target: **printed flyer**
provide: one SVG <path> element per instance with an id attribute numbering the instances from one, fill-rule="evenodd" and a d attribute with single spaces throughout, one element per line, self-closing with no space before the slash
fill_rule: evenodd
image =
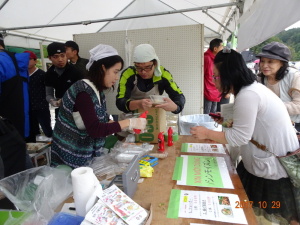
<path id="1" fill-rule="evenodd" d="M 175 165 L 172 179 L 177 181 L 177 185 L 199 186 L 203 187 L 207 187 L 226 188 L 232 189 L 234 188 L 229 174 L 225 160 L 223 157 L 199 156 L 185 155 L 181 155 L 181 157 L 177 157 Z"/>
<path id="2" fill-rule="evenodd" d="M 232 223 L 247 224 L 247 221 L 243 209 L 239 207 L 237 203 L 240 202 L 238 195 L 233 194 L 198 191 L 192 191 L 172 189 L 171 193 L 167 216 L 169 218 L 176 218 L 180 217 L 185 218 L 192 218 L 209 220 Z"/>
<path id="3" fill-rule="evenodd" d="M 225 151 L 225 149 L 222 144 L 212 144 L 206 143 L 208 144 L 202 143 L 183 143 L 181 147 L 181 152 L 198 153 L 211 153 L 226 154 Z"/>
<path id="4" fill-rule="evenodd" d="M 126 225 L 126 223 L 117 215 L 108 207 L 100 200 L 90 209 L 90 210 L 85 217 L 85 220 L 91 223 L 96 225 L 109 224 L 122 225 Z"/>
<path id="5" fill-rule="evenodd" d="M 104 190 L 102 196 L 99 198 L 124 221 L 128 224 L 133 225 L 138 225 L 142 223 L 147 217 L 148 215 L 147 211 L 135 202 L 123 192 L 115 185 L 112 185 L 112 186 Z"/>

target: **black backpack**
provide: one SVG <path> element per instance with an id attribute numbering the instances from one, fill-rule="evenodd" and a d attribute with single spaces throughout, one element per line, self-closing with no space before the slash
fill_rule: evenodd
<path id="1" fill-rule="evenodd" d="M 23 138 L 18 131 L 13 125 L 10 121 L 0 116 L 0 179 L 14 174 L 26 170 L 26 144 Z M 1 160 L 2 158 L 3 165 L 1 165 Z"/>

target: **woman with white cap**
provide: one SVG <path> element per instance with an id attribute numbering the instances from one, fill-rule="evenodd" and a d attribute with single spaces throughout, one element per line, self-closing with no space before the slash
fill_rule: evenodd
<path id="1" fill-rule="evenodd" d="M 273 42 L 266 45 L 262 48 L 262 52 L 257 55 L 260 59 L 259 65 L 261 73 L 258 75 L 261 81 L 261 83 L 265 85 L 275 93 L 284 103 L 287 109 L 291 119 L 295 124 L 295 128 L 300 132 L 300 73 L 297 69 L 290 67 L 288 63 L 291 58 L 291 53 L 288 47 L 281 43 L 277 42 Z"/>
<path id="2" fill-rule="evenodd" d="M 82 166 L 94 157 L 100 155 L 100 148 L 104 146 L 105 142 L 105 137 L 111 134 L 118 132 L 125 128 L 134 129 L 145 129 L 146 123 L 146 119 L 142 118 L 136 118 L 128 119 L 116 122 L 110 121 L 106 109 L 106 102 L 104 92 L 105 89 L 113 88 L 114 85 L 119 78 L 119 73 L 122 69 L 123 65 L 123 59 L 119 56 L 117 51 L 111 46 L 101 44 L 90 50 L 90 58 L 86 68 L 88 71 L 86 78 L 78 81 L 69 88 L 62 98 L 62 103 L 53 133 L 53 141 L 51 149 L 51 165 L 54 166 L 61 164 L 65 164 L 73 168 Z"/>
<path id="3" fill-rule="evenodd" d="M 134 66 L 131 66 L 124 70 L 121 76 L 119 84 L 116 102 L 117 108 L 125 113 L 133 111 L 137 109 L 147 110 L 152 107 L 153 102 L 149 98 L 150 95 L 162 95 L 165 90 L 169 97 L 170 98 L 165 98 L 165 104 L 156 105 L 155 107 L 164 109 L 165 110 L 177 114 L 183 110 L 185 102 L 185 98 L 182 92 L 174 81 L 170 72 L 160 65 L 160 61 L 153 47 L 149 44 L 142 44 L 135 47 L 133 56 Z"/>

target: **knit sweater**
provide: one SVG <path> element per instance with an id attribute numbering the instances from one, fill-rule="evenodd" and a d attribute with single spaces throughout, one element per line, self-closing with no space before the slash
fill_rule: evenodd
<path id="1" fill-rule="evenodd" d="M 76 100 L 76 96 L 81 92 L 86 92 L 90 95 L 95 107 L 95 109 L 99 122 L 108 123 L 108 116 L 106 112 L 106 105 L 105 96 L 103 92 L 100 93 L 100 102 L 94 90 L 86 83 L 82 79 L 70 87 L 62 99 L 62 103 L 53 134 L 52 152 L 51 156 L 53 165 L 64 164 L 71 166 L 73 168 L 79 167 L 85 165 L 86 162 L 90 160 L 95 156 L 100 156 L 100 148 L 104 146 L 105 142 L 105 138 L 94 138 L 89 135 L 85 129 L 79 129 L 76 125 L 73 115 L 73 108 Z"/>

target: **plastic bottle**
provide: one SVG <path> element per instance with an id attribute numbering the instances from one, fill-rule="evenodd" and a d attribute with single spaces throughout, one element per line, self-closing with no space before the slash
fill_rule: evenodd
<path id="1" fill-rule="evenodd" d="M 163 152 L 165 151 L 164 140 L 164 134 L 163 133 L 165 132 L 160 132 L 158 135 L 158 151 Z"/>
<path id="2" fill-rule="evenodd" d="M 168 146 L 173 146 L 173 129 L 170 127 L 169 126 L 168 133 Z"/>
<path id="3" fill-rule="evenodd" d="M 140 118 L 147 118 L 148 111 L 144 111 L 139 117 Z M 133 129 L 134 133 L 139 134 L 141 133 L 141 130 L 139 129 Z"/>

